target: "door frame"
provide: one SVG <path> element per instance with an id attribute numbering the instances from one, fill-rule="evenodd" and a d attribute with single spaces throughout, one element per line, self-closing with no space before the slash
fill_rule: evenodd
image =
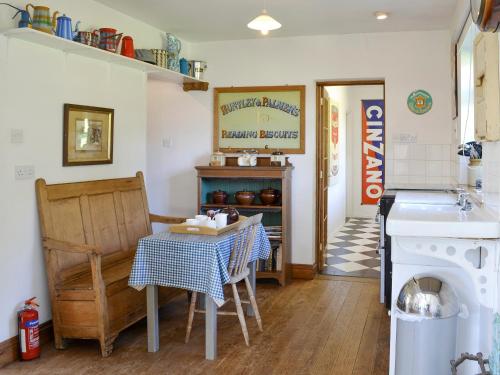
<path id="1" fill-rule="evenodd" d="M 316 84 L 316 207 L 315 220 L 316 224 L 315 233 L 315 257 L 316 271 L 319 272 L 323 269 L 324 260 L 323 259 L 323 246 L 327 246 L 322 241 L 322 234 L 320 227 L 324 218 L 323 213 L 328 210 L 327 201 L 323 195 L 324 191 L 322 183 L 324 178 L 328 178 L 327 173 L 323 159 L 325 151 L 323 145 L 324 143 L 322 127 L 322 115 L 323 96 L 324 88 L 328 86 L 358 86 L 383 85 L 384 109 L 385 118 L 384 131 L 384 146 L 386 149 L 385 135 L 387 127 L 386 104 L 385 105 L 386 95 L 386 88 L 385 79 L 361 79 L 359 80 L 337 80 L 317 81 Z"/>

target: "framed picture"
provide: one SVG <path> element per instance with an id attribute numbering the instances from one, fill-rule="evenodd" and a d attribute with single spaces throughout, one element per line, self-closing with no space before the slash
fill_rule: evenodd
<path id="1" fill-rule="evenodd" d="M 214 151 L 230 152 L 239 152 L 243 150 L 256 150 L 260 153 L 270 153 L 278 149 L 286 154 L 305 154 L 305 86 L 265 86 L 261 87 L 242 87 L 214 88 Z"/>
<path id="2" fill-rule="evenodd" d="M 113 160 L 113 140 L 114 110 L 112 109 L 70 104 L 64 104 L 63 156 L 63 166 L 91 165 L 100 164 L 112 164 Z"/>

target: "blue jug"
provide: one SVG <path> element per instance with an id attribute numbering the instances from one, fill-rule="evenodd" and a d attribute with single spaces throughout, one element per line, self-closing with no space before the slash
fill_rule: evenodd
<path id="1" fill-rule="evenodd" d="M 12 18 L 13 19 L 19 14 L 21 14 L 20 20 L 18 23 L 18 27 L 21 28 L 30 27 L 31 25 L 31 18 L 29 12 L 25 10 L 16 7 L 8 3 L 0 3 L 0 5 L 6 5 L 18 11 L 15 14 Z"/>
<path id="2" fill-rule="evenodd" d="M 70 17 L 68 17 L 64 14 L 61 16 L 57 17 L 57 21 L 55 35 L 62 38 L 70 40 L 74 40 L 78 32 L 79 20 L 77 23 L 73 32 L 72 27 L 72 21 Z"/>
<path id="3" fill-rule="evenodd" d="M 185 75 L 189 75 L 189 64 L 187 60 L 185 58 L 181 58 L 179 62 L 180 64 L 180 73 L 184 74 Z"/>
<path id="4" fill-rule="evenodd" d="M 31 23 L 31 18 L 29 12 L 25 10 L 19 10 L 19 12 L 21 15 L 18 25 L 19 28 L 23 28 L 30 27 Z"/>

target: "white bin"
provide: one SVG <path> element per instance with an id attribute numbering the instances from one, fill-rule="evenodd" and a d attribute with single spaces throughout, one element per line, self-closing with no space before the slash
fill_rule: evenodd
<path id="1" fill-rule="evenodd" d="M 443 375 L 451 373 L 450 360 L 455 359 L 457 324 L 457 318 L 460 310 L 457 296 L 448 284 L 434 277 L 423 277 L 410 279 L 400 291 L 397 302 L 396 363 L 396 375 Z"/>

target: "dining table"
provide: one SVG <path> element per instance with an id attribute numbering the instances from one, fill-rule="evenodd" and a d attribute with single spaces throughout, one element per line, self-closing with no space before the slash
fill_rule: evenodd
<path id="1" fill-rule="evenodd" d="M 232 230 L 216 236 L 208 235 L 172 233 L 168 229 L 139 239 L 138 245 L 128 284 L 139 291 L 146 287 L 148 352 L 158 352 L 159 346 L 158 287 L 173 287 L 202 293 L 205 305 L 205 357 L 209 360 L 217 359 L 217 309 L 225 303 L 224 286 L 230 279 L 228 272 L 228 265 L 233 245 L 237 232 Z M 258 259 L 268 259 L 271 251 L 271 245 L 262 224 L 259 224 L 249 262 L 250 281 L 255 295 L 256 292 L 256 264 Z M 247 315 L 252 316 L 253 311 L 250 304 L 247 308 Z"/>

